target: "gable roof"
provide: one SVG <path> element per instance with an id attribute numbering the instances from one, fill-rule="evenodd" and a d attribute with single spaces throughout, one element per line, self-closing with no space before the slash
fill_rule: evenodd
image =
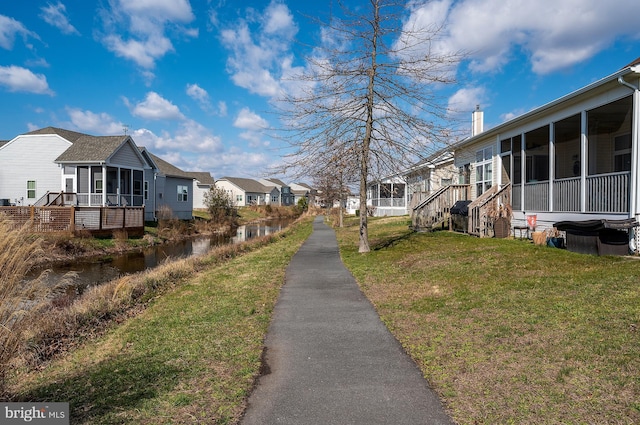
<path id="1" fill-rule="evenodd" d="M 288 187 L 288 185 L 281 180 L 276 178 L 269 178 L 265 180 L 267 180 L 279 186 L 284 187 Z"/>
<path id="2" fill-rule="evenodd" d="M 208 185 L 214 185 L 215 181 L 209 172 L 186 172 L 187 174 L 191 176 L 201 184 Z"/>
<path id="3" fill-rule="evenodd" d="M 72 143 L 76 142 L 80 138 L 88 135 L 74 131 L 58 128 L 49 126 L 41 129 L 34 130 L 24 134 L 29 135 L 54 134 L 58 135 Z"/>
<path id="4" fill-rule="evenodd" d="M 193 178 L 189 173 L 184 171 L 164 160 L 155 155 L 148 151 L 146 151 L 149 155 L 157 167 L 160 172 L 166 176 L 184 178 L 193 180 Z"/>
<path id="5" fill-rule="evenodd" d="M 82 135 L 74 141 L 71 146 L 56 159 L 55 162 L 106 162 L 130 137 L 125 135 L 117 136 L 98 136 Z"/>
<path id="6" fill-rule="evenodd" d="M 246 192 L 255 193 L 270 193 L 274 188 L 269 188 L 255 180 L 246 178 L 224 177 L 218 180 L 226 180 L 235 185 Z"/>

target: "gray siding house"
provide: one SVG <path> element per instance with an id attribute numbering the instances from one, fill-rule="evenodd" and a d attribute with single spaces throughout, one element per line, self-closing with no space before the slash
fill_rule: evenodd
<path id="1" fill-rule="evenodd" d="M 0 199 L 5 203 L 20 205 L 34 205 L 49 193 L 76 193 L 75 203 L 79 206 L 145 206 L 145 220 L 154 220 L 158 206 L 163 204 L 170 205 L 177 217 L 188 219 L 192 217 L 191 203 L 192 179 L 182 171 L 147 152 L 141 151 L 130 136 L 95 136 L 53 127 L 46 127 L 16 137 L 0 146 L 0 161 L 3 165 L 0 170 Z M 159 194 L 171 189 L 174 195 L 165 201 L 158 203 Z M 182 195 L 178 195 L 178 190 L 182 190 Z"/>
<path id="2" fill-rule="evenodd" d="M 152 167 L 154 184 L 153 185 L 152 203 L 156 218 L 161 208 L 168 207 L 176 218 L 184 220 L 191 220 L 193 217 L 193 177 L 188 173 L 180 169 L 165 161 L 143 148 L 142 150 Z"/>

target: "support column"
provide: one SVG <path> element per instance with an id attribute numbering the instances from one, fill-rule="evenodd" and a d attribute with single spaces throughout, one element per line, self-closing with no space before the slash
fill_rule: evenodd
<path id="1" fill-rule="evenodd" d="M 555 122 L 551 122 L 549 126 L 550 127 L 549 136 L 549 191 L 548 195 L 549 197 L 549 201 L 548 208 L 549 212 L 554 212 L 554 191 L 555 169 L 555 141 L 554 137 L 555 129 Z"/>
<path id="2" fill-rule="evenodd" d="M 580 210 L 582 213 L 586 212 L 586 179 L 588 168 L 588 139 L 587 116 L 587 112 L 583 110 L 581 113 L 581 169 L 580 192 Z"/>

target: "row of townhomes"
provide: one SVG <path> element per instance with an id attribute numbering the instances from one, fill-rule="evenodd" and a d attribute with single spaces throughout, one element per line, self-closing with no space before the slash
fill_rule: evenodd
<path id="1" fill-rule="evenodd" d="M 224 177 L 219 179 L 215 183 L 216 187 L 223 189 L 229 196 L 236 206 L 263 205 L 276 205 L 287 206 L 296 205 L 301 198 L 306 198 L 310 205 L 315 205 L 316 201 L 317 191 L 310 186 L 304 183 L 293 183 L 287 184 L 280 180 L 274 178 L 254 180 L 255 179 L 232 177 Z"/>
<path id="2" fill-rule="evenodd" d="M 465 201 L 468 217 L 467 233 L 479 236 L 493 236 L 496 219 L 503 217 L 508 219 L 510 235 L 521 229 L 544 231 L 555 228 L 562 230 L 570 223 L 625 227 L 630 249 L 635 250 L 638 236 L 632 229 L 638 222 L 640 210 L 640 58 L 619 71 L 493 128 L 483 131 L 482 112 L 478 108 L 472 115 L 472 136 L 451 146 L 448 150 L 398 176 L 370 183 L 368 187 L 368 204 L 380 215 L 411 214 L 414 229 L 426 229 L 440 224 L 457 201 Z"/>
<path id="3" fill-rule="evenodd" d="M 11 140 L 0 143 L 0 161 L 3 165 L 0 170 L 0 205 L 29 206 L 70 205 L 81 207 L 144 207 L 144 221 L 154 221 L 161 208 L 168 208 L 175 218 L 192 219 L 194 207 L 203 207 L 203 195 L 215 183 L 209 173 L 186 172 L 161 159 L 143 147 L 138 147 L 130 136 L 94 136 L 58 128 L 48 127 L 19 135 Z"/>

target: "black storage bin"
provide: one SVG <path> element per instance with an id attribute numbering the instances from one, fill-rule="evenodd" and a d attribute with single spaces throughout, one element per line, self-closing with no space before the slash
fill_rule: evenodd
<path id="1" fill-rule="evenodd" d="M 620 220 L 602 220 L 570 221 L 555 222 L 554 225 L 558 230 L 566 232 L 566 246 L 569 251 L 587 254 L 600 255 L 626 255 L 630 253 L 628 248 L 629 238 L 628 229 L 638 226 L 638 224 L 634 219 Z"/>
<path id="2" fill-rule="evenodd" d="M 450 210 L 451 218 L 451 230 L 466 233 L 468 230 L 468 205 L 472 202 L 469 200 L 461 200 L 463 201 L 458 201 L 452 206 Z"/>

